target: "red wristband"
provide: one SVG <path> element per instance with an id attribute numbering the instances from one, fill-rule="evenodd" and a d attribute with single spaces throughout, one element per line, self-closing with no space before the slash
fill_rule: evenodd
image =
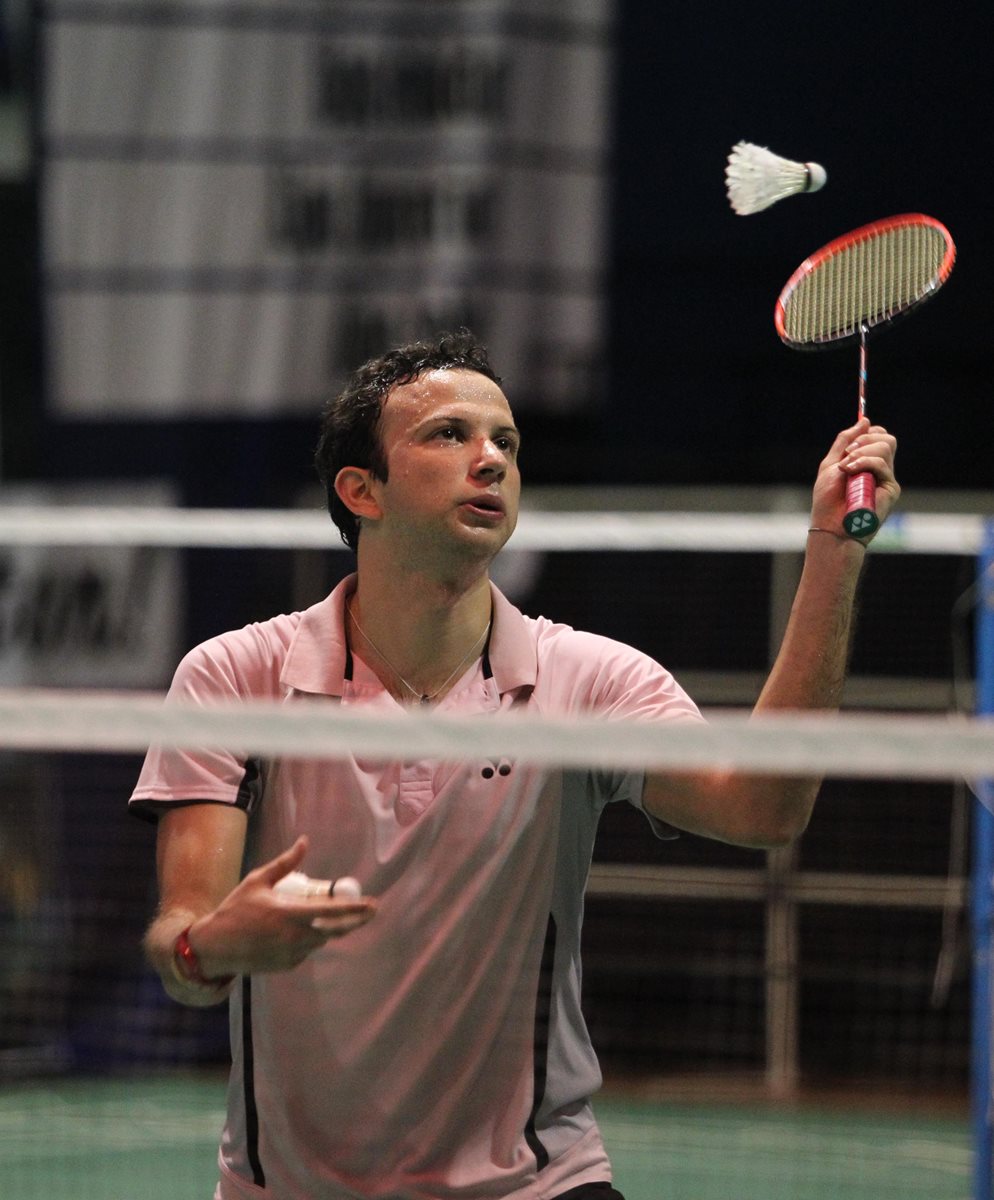
<path id="1" fill-rule="evenodd" d="M 188 935 L 191 927 L 190 925 L 178 935 L 174 947 L 174 960 L 178 970 L 183 979 L 203 986 L 216 987 L 226 986 L 233 981 L 235 975 L 229 975 L 212 978 L 206 977 L 203 972 L 198 958 L 189 941 Z"/>

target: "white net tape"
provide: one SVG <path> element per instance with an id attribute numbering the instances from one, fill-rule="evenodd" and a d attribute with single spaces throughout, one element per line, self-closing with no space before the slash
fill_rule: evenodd
<path id="1" fill-rule="evenodd" d="M 684 722 L 667 724 L 597 719 L 538 720 L 509 714 L 494 718 L 447 717 L 418 707 L 389 718 L 310 703 L 291 705 L 249 702 L 203 708 L 164 704 L 160 694 L 29 689 L 0 690 L 0 747 L 14 749 L 142 751 L 152 742 L 190 748 L 216 746 L 257 755 L 332 758 L 352 755 L 385 761 L 433 759 L 455 761 L 500 757 L 536 764 L 584 767 L 689 769 L 724 766 L 772 774 L 827 774 L 839 777 L 910 777 L 933 779 L 994 777 L 994 720 L 959 717 L 914 717 L 799 713 L 753 717 L 724 711 L 711 716 L 706 724 Z"/>
<path id="2" fill-rule="evenodd" d="M 229 548 L 344 549 L 337 531 L 325 512 L 301 510 L 228 510 L 206 509 L 22 506 L 0 506 L 0 545 L 126 545 Z M 562 551 L 591 550 L 704 550 L 752 552 L 803 549 L 808 521 L 804 513 L 598 512 L 545 512 L 525 510 L 508 549 Z M 985 525 L 983 517 L 970 515 L 911 513 L 892 516 L 874 542 L 874 550 L 935 554 L 974 554 L 981 546 Z"/>

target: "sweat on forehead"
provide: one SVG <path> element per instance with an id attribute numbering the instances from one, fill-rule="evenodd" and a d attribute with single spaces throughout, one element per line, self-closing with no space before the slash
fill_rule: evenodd
<path id="1" fill-rule="evenodd" d="M 414 397 L 419 397 L 439 393 L 455 395 L 468 389 L 472 389 L 483 383 L 494 386 L 487 377 L 476 371 L 461 367 L 433 367 L 424 370 L 412 379 L 395 384 L 387 393 L 388 397 L 401 393 Z"/>
<path id="2" fill-rule="evenodd" d="M 510 412 L 509 407 L 502 391 L 496 383 L 478 372 L 461 368 L 433 368 L 423 372 L 414 379 L 391 388 L 383 402 L 383 410 L 396 410 L 400 408 L 420 410 L 427 409 L 439 403 L 495 404 Z"/>

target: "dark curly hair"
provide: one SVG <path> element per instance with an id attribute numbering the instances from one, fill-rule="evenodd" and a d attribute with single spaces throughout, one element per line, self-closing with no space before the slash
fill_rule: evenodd
<path id="1" fill-rule="evenodd" d="M 365 363 L 350 376 L 343 391 L 328 404 L 324 411 L 315 458 L 317 472 L 325 488 L 328 510 L 347 546 L 356 551 L 359 537 L 359 519 L 342 503 L 335 490 L 335 480 L 342 467 L 351 466 L 369 469 L 378 480 L 387 481 L 388 470 L 378 428 L 383 402 L 394 387 L 411 382 L 427 370 L 452 368 L 476 371 L 499 385 L 501 380 L 492 367 L 487 350 L 468 329 L 461 329 L 398 347 Z"/>

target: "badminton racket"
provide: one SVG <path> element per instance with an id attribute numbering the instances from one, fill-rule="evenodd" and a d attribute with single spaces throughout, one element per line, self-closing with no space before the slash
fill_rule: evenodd
<path id="1" fill-rule="evenodd" d="M 870 332 L 917 308 L 946 282 L 955 262 L 955 246 L 948 230 L 939 221 L 922 214 L 903 214 L 868 224 L 830 242 L 804 261 L 789 279 L 776 303 L 775 326 L 782 340 L 794 349 L 815 349 L 850 343 L 859 344 L 858 418 L 866 415 L 867 369 L 867 339 Z M 871 471 L 851 476 L 847 485 L 844 529 L 859 538 L 873 533 L 879 526 L 875 503 L 876 484 Z"/>

